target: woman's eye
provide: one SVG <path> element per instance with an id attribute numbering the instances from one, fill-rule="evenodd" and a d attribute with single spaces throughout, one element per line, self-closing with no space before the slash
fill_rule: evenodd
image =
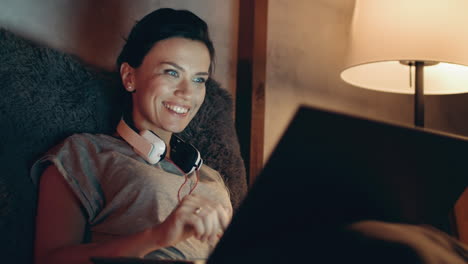
<path id="1" fill-rule="evenodd" d="M 166 72 L 164 73 L 174 77 L 179 77 L 179 75 L 177 71 L 173 70 L 167 70 L 163 71 Z"/>
<path id="2" fill-rule="evenodd" d="M 196 77 L 198 78 L 194 78 L 193 81 L 197 83 L 205 83 L 206 81 L 206 79 L 202 77 Z"/>

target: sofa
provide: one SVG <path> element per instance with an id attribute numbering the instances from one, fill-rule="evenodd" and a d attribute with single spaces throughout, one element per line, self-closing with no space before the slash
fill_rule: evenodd
<path id="1" fill-rule="evenodd" d="M 51 147 L 73 133 L 113 133 L 120 116 L 120 111 L 124 90 L 121 86 L 118 73 L 103 71 L 83 63 L 75 57 L 30 41 L 4 29 L 0 29 L 0 122 L 1 126 L 0 143 L 0 241 L 0 263 L 31 263 L 34 237 L 34 223 L 37 191 L 29 176 L 29 170 L 33 162 Z M 209 80 L 205 102 L 194 120 L 179 136 L 197 147 L 201 153 L 205 163 L 219 171 L 224 178 L 230 191 L 233 207 L 237 208 L 247 191 L 246 174 L 233 121 L 233 103 L 230 94 L 214 80 Z"/>

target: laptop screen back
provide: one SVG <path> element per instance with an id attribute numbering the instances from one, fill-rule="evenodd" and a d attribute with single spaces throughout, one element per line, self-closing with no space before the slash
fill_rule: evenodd
<path id="1" fill-rule="evenodd" d="M 287 259 L 291 252 L 308 255 L 308 250 L 318 249 L 329 243 L 335 243 L 333 237 L 340 228 L 354 221 L 370 219 L 417 224 L 429 224 L 450 233 L 449 213 L 468 183 L 468 142 L 463 138 L 365 119 L 308 107 L 301 107 L 297 113 L 234 217 L 231 224 L 207 263 L 254 263 L 258 261 L 268 262 L 280 255 Z"/>

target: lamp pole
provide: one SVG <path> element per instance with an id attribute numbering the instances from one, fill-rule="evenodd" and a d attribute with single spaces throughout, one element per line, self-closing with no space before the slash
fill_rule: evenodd
<path id="1" fill-rule="evenodd" d="M 414 109 L 414 123 L 416 127 L 424 127 L 424 68 L 425 62 L 421 61 L 416 61 L 414 62 L 415 66 L 415 86 Z"/>
<path id="2" fill-rule="evenodd" d="M 414 107 L 414 125 L 417 127 L 424 127 L 424 68 L 426 66 L 433 66 L 439 63 L 435 61 L 412 61 L 404 60 L 399 62 L 410 67 L 410 75 L 412 75 L 411 68 L 413 66 L 415 66 L 415 86 Z"/>

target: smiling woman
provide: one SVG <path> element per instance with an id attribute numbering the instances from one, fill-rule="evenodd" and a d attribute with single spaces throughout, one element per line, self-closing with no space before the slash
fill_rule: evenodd
<path id="1" fill-rule="evenodd" d="M 114 135 L 94 134 L 75 134 L 51 150 L 33 165 L 32 172 L 34 181 L 39 183 L 39 198 L 36 222 L 35 263 L 89 263 L 92 256 L 109 257 L 124 256 L 163 259 L 198 259 L 207 257 L 230 221 L 232 214 L 232 209 L 227 188 L 220 174 L 202 163 L 200 155 L 196 148 L 172 134 L 184 130 L 197 113 L 204 100 L 206 91 L 205 84 L 211 73 L 214 51 L 205 22 L 189 11 L 166 9 L 159 9 L 146 16 L 134 26 L 117 61 L 123 86 L 127 92 L 128 98 L 122 112 L 122 119 Z"/>

